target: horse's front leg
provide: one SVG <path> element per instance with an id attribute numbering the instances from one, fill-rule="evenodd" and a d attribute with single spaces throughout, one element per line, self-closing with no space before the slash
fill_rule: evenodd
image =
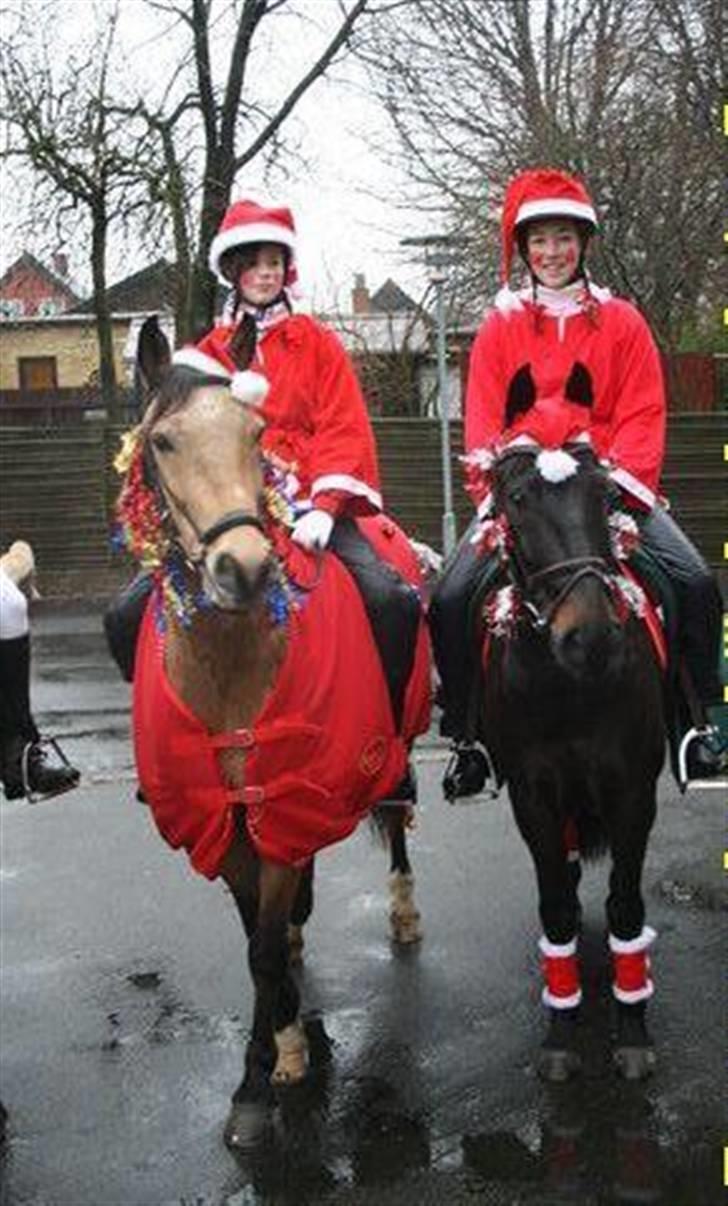
<path id="1" fill-rule="evenodd" d="M 537 1062 L 537 1071 L 542 1078 L 551 1082 L 565 1081 L 580 1070 L 581 1060 L 576 1047 L 576 1026 L 581 995 L 580 975 L 577 958 L 577 934 L 579 923 L 578 900 L 564 836 L 564 823 L 560 809 L 546 795 L 527 788 L 511 786 L 510 791 L 516 822 L 532 856 L 538 881 L 539 909 L 543 930 L 538 946 L 544 982 L 542 1000 L 548 1009 L 549 1025 Z"/>
<path id="2" fill-rule="evenodd" d="M 298 869 L 256 860 L 249 852 L 237 850 L 237 858 L 228 860 L 232 865 L 223 869 L 223 876 L 231 889 L 248 937 L 248 959 L 255 992 L 252 1031 L 246 1050 L 244 1078 L 233 1095 L 233 1104 L 225 1128 L 225 1139 L 230 1147 L 245 1148 L 256 1143 L 268 1125 L 275 1101 L 271 1084 L 292 1082 L 302 1079 L 306 1068 L 305 1040 L 298 1022 L 299 994 L 288 968 L 288 923 L 300 876 Z"/>
<path id="3" fill-rule="evenodd" d="M 640 797 L 623 795 L 613 813 L 610 828 L 612 863 L 609 894 L 606 907 L 609 929 L 609 944 L 613 969 L 613 991 L 616 1002 L 616 1034 L 613 1056 L 616 1068 L 626 1080 L 642 1080 L 649 1076 L 656 1066 L 655 1052 L 646 1024 L 647 1002 L 653 991 L 649 952 L 656 933 L 644 924 L 645 910 L 641 890 L 642 871 L 648 838 L 656 812 L 655 794 L 653 790 Z"/>

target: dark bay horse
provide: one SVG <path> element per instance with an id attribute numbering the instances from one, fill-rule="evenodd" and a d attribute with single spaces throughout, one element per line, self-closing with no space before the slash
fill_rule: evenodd
<path id="1" fill-rule="evenodd" d="M 156 592 L 146 610 L 136 650 L 133 706 L 136 761 L 141 785 L 160 833 L 172 846 L 186 848 L 194 868 L 211 879 L 221 877 L 232 893 L 248 939 L 248 962 L 254 986 L 254 1017 L 241 1081 L 224 1132 L 229 1146 L 247 1147 L 263 1133 L 275 1104 L 273 1085 L 300 1082 L 308 1065 L 305 1037 L 299 1019 L 299 989 L 290 969 L 311 905 L 315 851 L 347 836 L 381 801 L 392 853 L 391 896 L 392 937 L 404 943 L 420 937 L 405 836 L 409 805 L 390 801 L 405 772 L 410 742 L 427 727 L 430 702 L 429 651 L 422 621 L 400 725 L 396 726 L 384 674 L 356 586 L 336 557 L 306 553 L 290 542 L 291 498 L 287 468 L 261 452 L 262 421 L 256 402 L 265 383 L 257 374 L 242 372 L 236 385 L 171 363 L 168 345 L 154 322 L 146 323 L 140 335 L 138 370 L 149 399 L 141 424 L 128 438 L 117 467 L 126 473 L 118 510 L 128 549 L 156 573 Z M 416 586 L 416 559 L 401 532 L 387 529 L 392 560 Z M 249 363 L 250 348 L 236 348 L 241 364 Z"/>
<path id="2" fill-rule="evenodd" d="M 485 668 L 481 706 L 481 736 L 492 757 L 498 780 L 507 784 L 515 820 L 535 864 L 543 935 L 539 943 L 550 1024 L 539 1059 L 539 1073 L 548 1080 L 564 1080 L 579 1067 L 573 1035 L 581 994 L 577 949 L 580 916 L 577 890 L 580 873 L 579 855 L 611 854 L 611 872 L 606 907 L 616 1009 L 615 1065 L 627 1079 L 642 1079 L 654 1066 L 654 1053 L 645 1023 L 646 1002 L 652 991 L 648 950 L 655 933 L 646 926 L 640 876 L 656 808 L 656 783 L 664 758 L 662 672 L 640 617 L 644 598 L 634 583 L 624 577 L 615 556 L 615 533 L 621 519 L 636 534 L 635 521 L 621 513 L 608 519 L 608 477 L 586 440 L 550 452 L 523 436 L 504 449 L 492 464 L 492 513 L 483 526 L 483 539 L 500 543 L 508 583 L 485 601 Z"/>

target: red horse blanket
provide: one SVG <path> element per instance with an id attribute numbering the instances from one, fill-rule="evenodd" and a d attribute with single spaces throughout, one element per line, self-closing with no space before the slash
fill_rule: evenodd
<path id="1" fill-rule="evenodd" d="M 164 670 L 164 635 L 157 630 L 151 603 L 144 619 L 135 661 L 133 712 L 135 752 L 140 781 L 160 833 L 173 848 L 185 847 L 196 870 L 210 878 L 216 877 L 234 832 L 234 808 L 246 807 L 248 834 L 260 856 L 289 864 L 302 863 L 323 847 L 345 838 L 372 807 L 396 788 L 406 769 L 408 744 L 428 727 L 431 701 L 429 643 L 424 620 L 420 624 L 415 662 L 406 695 L 401 735 L 395 731 L 388 689 L 358 589 L 343 565 L 332 555 L 323 556 L 320 579 L 302 607 L 290 615 L 288 648 L 273 689 L 250 729 L 212 737 L 174 691 Z M 391 521 L 377 517 L 361 522 L 371 543 L 414 585 L 419 585 L 419 568 L 409 542 Z M 216 760 L 219 747 L 236 743 L 245 749 L 245 788 L 234 790 L 225 786 Z"/>

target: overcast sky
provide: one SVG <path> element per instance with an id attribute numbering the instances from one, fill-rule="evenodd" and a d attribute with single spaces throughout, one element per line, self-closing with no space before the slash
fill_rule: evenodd
<path id="1" fill-rule="evenodd" d="M 303 295 L 315 307 L 347 306 L 355 272 L 363 272 L 374 290 L 390 275 L 415 296 L 426 284 L 421 270 L 399 246 L 400 238 L 422 234 L 422 224 L 414 213 L 410 218 L 383 198 L 401 196 L 401 183 L 373 150 L 371 142 L 394 139 L 376 106 L 361 93 L 362 80 L 353 67 L 344 64 L 329 78 L 318 81 L 300 101 L 285 128 L 307 166 L 293 157 L 290 178 L 265 185 L 255 164 L 237 179 L 233 196 L 287 204 L 293 209 L 299 233 L 299 268 Z M 316 49 L 338 25 L 341 12 L 335 0 L 302 0 L 308 25 L 282 14 L 263 23 L 261 33 L 274 33 L 273 55 L 261 36 L 257 59 L 249 65 L 261 69 L 261 81 L 272 77 L 271 64 L 293 84 L 314 62 Z M 143 82 L 152 103 L 155 83 L 165 79 L 176 52 L 172 38 L 160 36 L 160 16 L 140 0 L 121 0 L 121 32 L 129 60 L 129 74 Z M 94 0 L 53 0 L 60 20 L 54 33 L 60 53 L 62 37 L 73 39 L 81 36 Z M 109 256 L 109 282 L 144 264 L 135 262 L 133 250 L 116 247 Z M 15 239 L 7 239 L 0 265 L 3 270 L 22 249 Z M 100 10 L 111 9 L 112 0 L 97 0 Z M 48 0 L 30 0 L 46 13 Z M 80 262 L 79 255 L 71 255 L 72 265 Z M 6 209 L 5 226 L 13 218 Z"/>

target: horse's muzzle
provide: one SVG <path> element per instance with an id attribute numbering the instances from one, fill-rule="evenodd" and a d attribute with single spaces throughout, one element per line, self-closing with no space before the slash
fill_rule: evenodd
<path id="1" fill-rule="evenodd" d="M 576 625 L 558 634 L 552 634 L 552 647 L 555 659 L 564 670 L 576 679 L 600 680 L 612 678 L 620 673 L 624 665 L 625 649 L 623 629 L 617 621 L 603 620 L 598 622 L 587 622 Z"/>
<path id="2" fill-rule="evenodd" d="M 246 565 L 227 552 L 222 552 L 212 557 L 206 568 L 208 580 L 213 600 L 218 607 L 230 610 L 244 609 L 256 603 L 263 595 L 270 581 L 273 568 L 272 559 L 268 557 L 256 562 Z"/>

